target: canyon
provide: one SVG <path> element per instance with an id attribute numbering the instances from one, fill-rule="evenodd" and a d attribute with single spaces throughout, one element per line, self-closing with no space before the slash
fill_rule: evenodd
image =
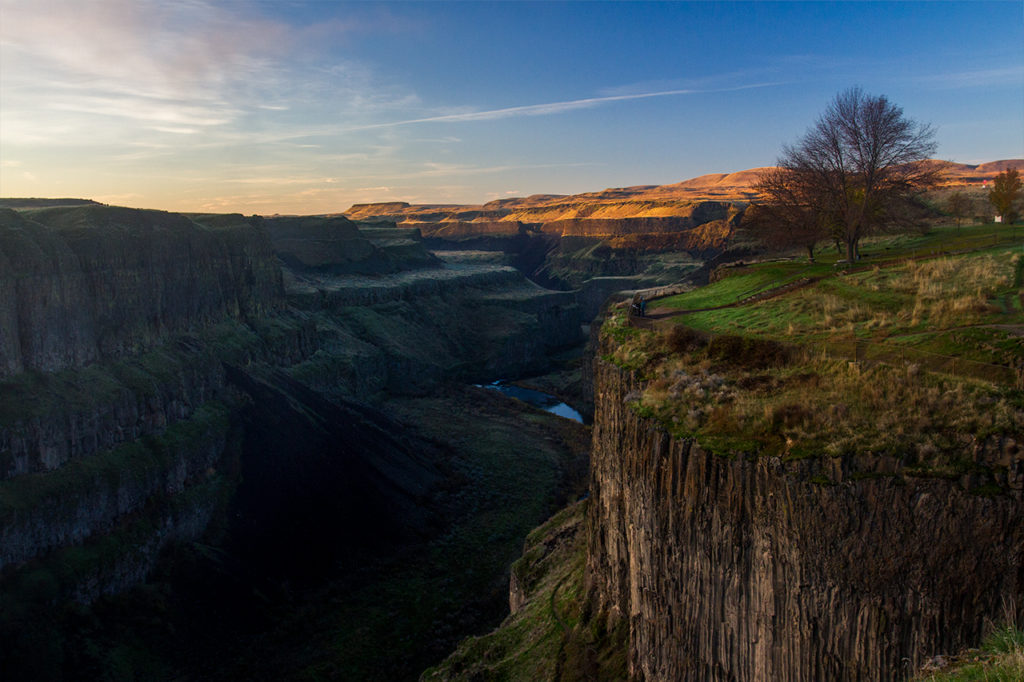
<path id="1" fill-rule="evenodd" d="M 553 416 L 524 427 L 517 407 L 470 384 L 546 371 L 555 353 L 581 343 L 580 314 L 573 293 L 543 290 L 505 264 L 437 259 L 408 231 L 368 237 L 346 218 L 248 218 L 238 215 L 189 215 L 60 202 L 1 212 L 3 316 L 0 391 L 0 555 L 4 677 L 44 679 L 101 677 L 119 664 L 162 677 L 180 674 L 234 678 L 256 660 L 268 673 L 322 665 L 326 644 L 308 661 L 296 643 L 254 651 L 247 635 L 253 627 L 280 642 L 293 635 L 274 631 L 276 619 L 309 606 L 314 593 L 330 588 L 353 600 L 386 582 L 414 580 L 401 567 L 479 532 L 477 515 L 517 499 L 518 517 L 490 525 L 492 557 L 466 565 L 481 574 L 450 590 L 428 620 L 454 618 L 447 634 L 420 627 L 406 659 L 387 652 L 371 637 L 354 644 L 367 669 L 409 678 L 504 602 L 501 576 L 526 531 L 545 517 L 583 477 L 572 429 Z M 498 467 L 535 481 L 525 494 L 490 480 Z M 515 423 L 516 437 L 528 452 L 511 457 L 504 422 Z M 155 623 L 135 636 L 121 633 L 125 617 Z M 447 562 L 427 571 L 432 582 L 452 580 Z M 204 606 L 222 617 L 193 622 Z M 197 654 L 177 662 L 175 651 L 196 649 Z M 476 419 L 445 420 L 439 410 Z"/>
<path id="2" fill-rule="evenodd" d="M 610 307 L 642 288 L 707 284 L 719 265 L 764 255 L 742 223 L 757 169 L 668 185 L 612 189 L 573 197 L 546 195 L 467 206 L 367 204 L 322 217 L 176 214 L 69 200 L 0 200 L 0 638 L 0 675 L 12 679 L 92 679 L 119 674 L 158 679 L 414 679 L 432 664 L 423 679 L 477 679 L 493 673 L 495 639 L 463 640 L 508 620 L 544 639 L 543 652 L 523 653 L 535 676 L 553 679 L 903 679 L 933 655 L 972 644 L 1005 612 L 1024 613 L 1023 463 L 1017 438 L 963 456 L 1006 468 L 1008 494 L 978 495 L 958 481 L 939 477 L 896 479 L 839 457 L 794 461 L 711 453 L 630 406 L 646 378 L 609 360 L 616 340 L 599 330 Z M 588 426 L 565 420 L 473 385 L 513 379 L 556 394 L 579 410 Z M 970 184 L 1003 166 L 960 167 L 952 181 Z"/>

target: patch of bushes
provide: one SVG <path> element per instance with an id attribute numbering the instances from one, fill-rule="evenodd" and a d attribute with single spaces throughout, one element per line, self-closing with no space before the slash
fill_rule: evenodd
<path id="1" fill-rule="evenodd" d="M 789 363 L 790 351 L 782 344 L 772 340 L 732 335 L 715 336 L 709 343 L 707 349 L 708 357 L 715 360 L 729 363 L 736 366 L 751 369 L 763 369 L 773 367 L 782 367 Z"/>
<path id="2" fill-rule="evenodd" d="M 675 325 L 665 335 L 664 343 L 669 352 L 676 354 L 681 354 L 696 351 L 708 345 L 709 339 L 708 335 L 682 325 Z"/>

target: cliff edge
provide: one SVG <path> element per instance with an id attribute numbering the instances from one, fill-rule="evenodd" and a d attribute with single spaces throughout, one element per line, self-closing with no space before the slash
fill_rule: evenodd
<path id="1" fill-rule="evenodd" d="M 595 372 L 595 408 L 586 586 L 597 616 L 609 629 L 626 622 L 629 629 L 628 664 L 631 678 L 645 680 L 831 680 L 904 679 L 936 652 L 956 651 L 981 639 L 988 620 L 1024 611 L 1024 532 L 1019 451 L 1008 493 L 988 495 L 969 492 L 958 481 L 935 477 L 899 477 L 842 474 L 842 462 L 712 454 L 688 439 L 672 437 L 657 420 L 639 415 L 632 405 L 643 382 L 631 371 L 598 359 Z"/>

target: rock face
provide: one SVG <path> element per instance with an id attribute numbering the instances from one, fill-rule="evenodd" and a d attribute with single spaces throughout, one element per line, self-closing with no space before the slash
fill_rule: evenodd
<path id="1" fill-rule="evenodd" d="M 629 625 L 629 667 L 632 678 L 646 680 L 852 680 L 904 678 L 935 653 L 955 651 L 980 640 L 986 620 L 1024 612 L 1024 526 L 1021 522 L 1024 467 L 1019 451 L 1010 467 L 1011 493 L 989 497 L 967 494 L 956 481 L 928 478 L 856 477 L 844 473 L 842 462 L 730 459 L 706 453 L 693 442 L 671 438 L 655 421 L 639 417 L 626 405 L 639 383 L 632 374 L 598 359 L 595 368 L 595 413 L 589 517 L 588 587 L 599 618 Z M 832 485 L 818 483 L 823 466 L 829 468 Z"/>
<path id="2" fill-rule="evenodd" d="M 579 341 L 580 323 L 574 293 L 544 291 L 507 266 L 446 266 L 426 251 L 416 230 L 364 234 L 345 218 L 258 219 L 234 215 L 184 215 L 93 205 L 62 205 L 0 210 L 0 569 L 4 574 L 0 613 L 20 576 L 59 574 L 54 596 L 86 602 L 141 582 L 168 541 L 197 539 L 212 525 L 226 530 L 243 548 L 269 537 L 267 547 L 290 546 L 286 556 L 304 565 L 340 562 L 339 547 L 401 542 L 435 523 L 419 503 L 434 493 L 433 447 L 361 402 L 379 395 L 424 395 L 445 380 L 490 381 L 546 366 L 549 351 Z M 298 527 L 333 533 L 338 541 L 329 552 Z M 18 620 L 0 617 L 1 638 Z M 269 548 L 260 563 L 280 560 Z"/>
<path id="3" fill-rule="evenodd" d="M 214 227 L 202 226 L 181 215 L 101 206 L 43 208 L 22 214 L 0 208 L 0 378 L 26 370 L 55 371 L 151 348 L 168 334 L 204 326 L 223 319 L 256 316 L 278 307 L 283 291 L 281 275 L 265 234 L 240 219 Z"/>
<path id="4" fill-rule="evenodd" d="M 260 225 L 269 233 L 274 250 L 282 261 L 292 269 L 327 274 L 360 274 L 369 275 L 395 272 L 412 267 L 436 267 L 440 262 L 424 250 L 418 240 L 419 235 L 412 230 L 403 230 L 400 249 L 395 249 L 397 239 L 375 240 L 366 237 L 354 223 L 342 216 L 326 217 L 269 217 L 260 221 Z M 407 238 L 415 233 L 417 238 Z"/>
<path id="5" fill-rule="evenodd" d="M 414 227 L 420 229 L 424 237 L 436 239 L 455 240 L 474 237 L 491 236 L 512 236 L 525 233 L 529 228 L 519 221 L 479 220 L 475 221 L 457 220 L 444 220 L 437 222 L 423 222 L 407 221 L 402 223 L 403 227 Z"/>
<path id="6" fill-rule="evenodd" d="M 604 237 L 640 234 L 655 234 L 681 232 L 715 220 L 725 220 L 728 216 L 729 205 L 716 202 L 704 202 L 694 209 L 691 215 L 685 216 L 657 217 L 599 218 L 587 218 L 559 220 L 544 223 L 541 228 L 544 232 L 567 236 L 600 236 Z"/>

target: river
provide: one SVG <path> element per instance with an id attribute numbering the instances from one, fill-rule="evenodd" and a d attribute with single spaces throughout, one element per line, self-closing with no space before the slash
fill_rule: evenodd
<path id="1" fill-rule="evenodd" d="M 573 408 L 553 395 L 539 391 L 506 384 L 501 380 L 484 385 L 477 385 L 483 388 L 496 390 L 507 396 L 515 398 L 561 417 L 574 420 L 583 423 L 582 415 Z"/>

